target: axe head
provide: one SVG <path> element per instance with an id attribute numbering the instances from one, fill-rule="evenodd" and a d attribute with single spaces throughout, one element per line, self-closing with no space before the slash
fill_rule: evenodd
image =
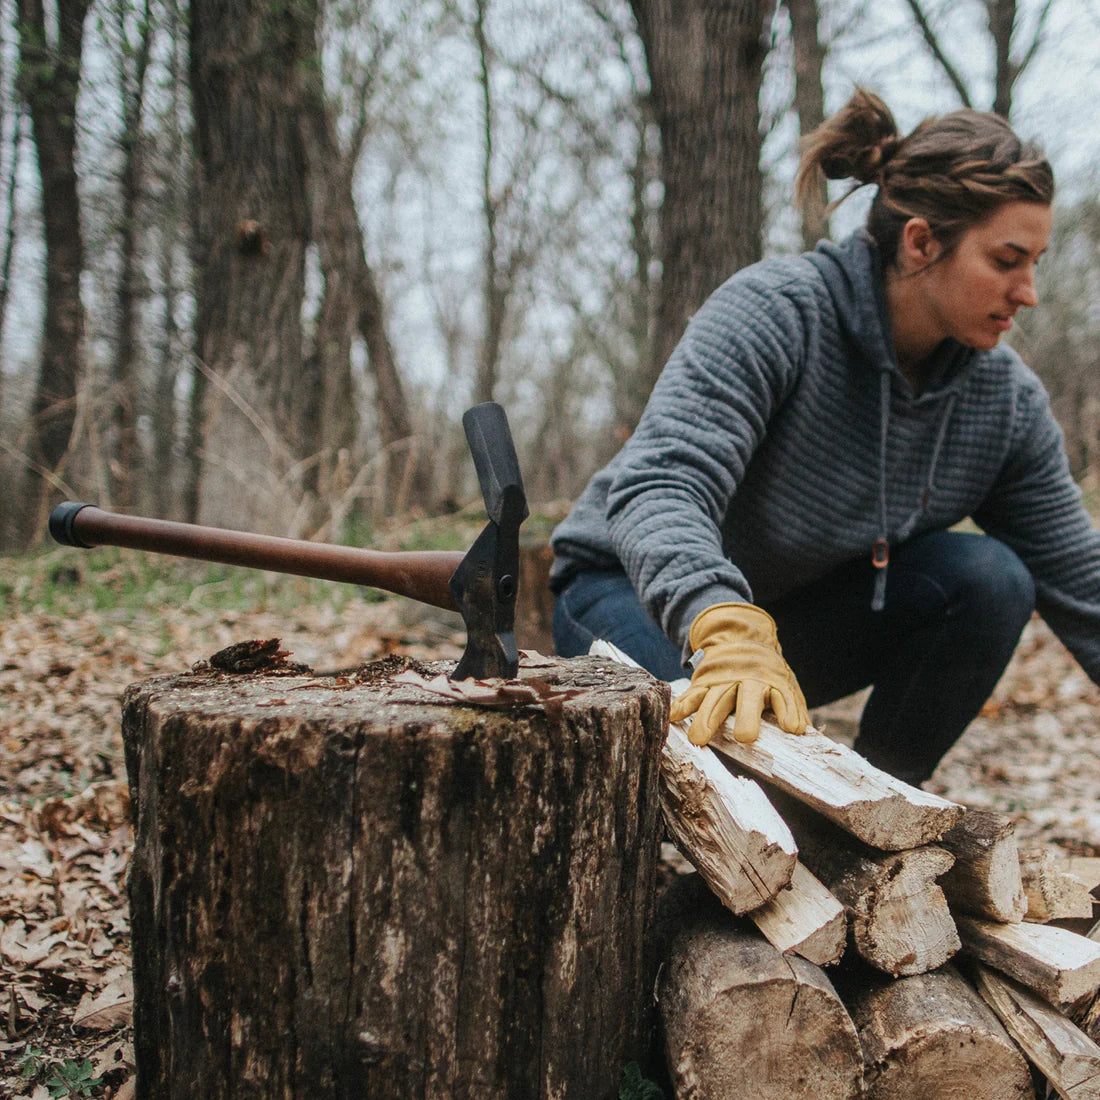
<path id="1" fill-rule="evenodd" d="M 450 679 L 514 678 L 518 669 L 518 652 L 514 635 L 514 619 L 519 567 L 519 527 L 529 513 L 513 441 L 503 407 L 490 401 L 473 407 L 464 414 L 463 423 L 482 491 L 489 520 L 450 579 L 449 587 L 467 629 L 467 647 Z"/>

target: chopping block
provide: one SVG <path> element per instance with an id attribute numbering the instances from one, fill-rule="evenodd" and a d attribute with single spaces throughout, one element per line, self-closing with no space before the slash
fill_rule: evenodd
<path id="1" fill-rule="evenodd" d="M 130 884 L 135 996 L 135 1049 L 138 1097 L 175 1098 L 433 1098 L 613 1100 L 624 1065 L 646 1058 L 655 967 L 647 949 L 659 842 L 658 765 L 667 724 L 668 688 L 643 673 L 595 659 L 531 659 L 498 700 L 458 701 L 423 686 L 434 665 L 414 684 L 395 657 L 340 675 L 226 673 L 208 669 L 131 686 L 124 699 L 123 738 L 137 822 Z"/>

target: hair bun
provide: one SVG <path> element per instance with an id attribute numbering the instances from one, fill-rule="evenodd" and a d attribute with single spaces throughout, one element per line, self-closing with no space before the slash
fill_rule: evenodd
<path id="1" fill-rule="evenodd" d="M 901 138 L 895 133 L 881 138 L 875 143 L 860 147 L 858 146 L 823 159 L 821 166 L 827 178 L 832 179 L 854 178 L 861 183 L 870 183 L 877 180 L 885 166 L 896 153 L 901 143 Z"/>
<path id="2" fill-rule="evenodd" d="M 816 168 L 829 180 L 855 179 L 862 184 L 877 182 L 886 163 L 895 155 L 902 141 L 892 113 L 881 98 L 863 88 L 858 88 L 843 109 L 807 137 L 799 181 L 807 181 Z"/>

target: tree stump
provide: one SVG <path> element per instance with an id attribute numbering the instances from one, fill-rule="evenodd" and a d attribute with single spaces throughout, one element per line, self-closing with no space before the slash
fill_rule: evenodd
<path id="1" fill-rule="evenodd" d="M 151 680 L 128 689 L 122 727 L 136 818 L 135 852 L 130 883 L 135 987 L 135 1047 L 140 1098 L 445 1098 L 614 1098 L 622 1067 L 646 1053 L 653 973 L 644 940 L 651 916 L 659 835 L 658 760 L 667 725 L 668 689 L 643 673 L 587 658 L 521 670 L 521 679 L 543 681 L 554 695 L 539 704 L 488 710 L 394 681 L 394 659 L 345 675 L 231 675 L 209 671 Z"/>

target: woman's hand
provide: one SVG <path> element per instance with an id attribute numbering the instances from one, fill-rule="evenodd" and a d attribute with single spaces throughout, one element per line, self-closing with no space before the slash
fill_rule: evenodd
<path id="1" fill-rule="evenodd" d="M 762 712 L 770 708 L 783 731 L 802 735 L 810 725 L 805 699 L 791 669 L 782 656 L 773 618 L 753 604 L 731 602 L 713 605 L 695 616 L 688 638 L 693 651 L 703 650 L 703 658 L 693 673 L 690 686 L 672 705 L 670 720 L 678 721 L 695 714 L 688 734 L 692 744 L 706 745 L 729 715 L 734 712 L 734 737 L 738 742 L 750 743 L 758 739 Z"/>

